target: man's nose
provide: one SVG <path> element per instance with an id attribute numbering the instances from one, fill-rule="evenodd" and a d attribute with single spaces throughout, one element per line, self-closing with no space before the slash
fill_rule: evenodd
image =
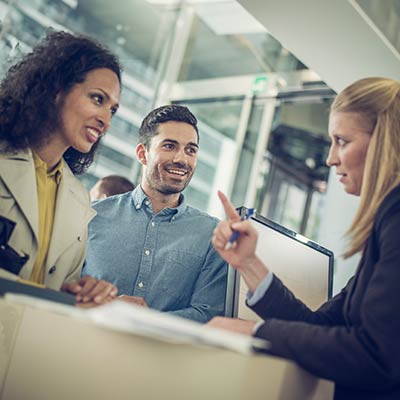
<path id="1" fill-rule="evenodd" d="M 173 161 L 177 163 L 181 162 L 182 163 L 186 163 L 187 161 L 187 155 L 185 151 L 185 149 L 179 149 L 175 152 Z"/>

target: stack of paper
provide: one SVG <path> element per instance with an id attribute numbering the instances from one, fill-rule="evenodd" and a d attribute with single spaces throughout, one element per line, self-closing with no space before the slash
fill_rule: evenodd
<path id="1" fill-rule="evenodd" d="M 268 342 L 260 339 L 212 327 L 182 318 L 142 307 L 122 301 L 114 301 L 105 305 L 93 309 L 87 310 L 91 320 L 100 325 L 121 331 L 129 332 L 162 340 L 175 343 L 185 343 L 198 344 L 221 347 L 247 354 L 253 352 L 253 347 L 263 349 L 269 348 Z"/>
<path id="2" fill-rule="evenodd" d="M 246 354 L 252 353 L 254 348 L 265 349 L 269 348 L 269 343 L 263 340 L 245 335 L 231 332 L 201 324 L 196 322 L 143 307 L 120 300 L 116 300 L 98 307 L 87 309 L 63 305 L 57 303 L 19 294 L 6 294 L 5 299 L 12 302 L 43 309 L 52 312 L 90 321 L 94 324 L 118 331 L 126 332 L 172 343 L 204 345 L 224 348 Z"/>

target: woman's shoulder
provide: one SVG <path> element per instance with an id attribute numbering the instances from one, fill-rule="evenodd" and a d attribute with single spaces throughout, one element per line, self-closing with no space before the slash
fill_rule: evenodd
<path id="1" fill-rule="evenodd" d="M 396 213 L 400 213 L 400 186 L 398 186 L 391 190 L 388 194 L 384 199 L 378 209 L 376 218 L 378 221 L 388 215 L 392 215 Z"/>
<path id="2" fill-rule="evenodd" d="M 28 158 L 31 157 L 31 152 L 29 148 L 30 147 L 23 149 L 16 149 L 12 148 L 8 142 L 3 140 L 0 140 L 0 157 L 4 159 L 7 158 L 13 158 L 18 157 L 20 156 L 24 158 Z"/>
<path id="3" fill-rule="evenodd" d="M 400 185 L 391 190 L 387 196 L 386 196 L 381 205 L 382 208 L 390 208 L 391 206 L 399 204 L 400 196 Z"/>

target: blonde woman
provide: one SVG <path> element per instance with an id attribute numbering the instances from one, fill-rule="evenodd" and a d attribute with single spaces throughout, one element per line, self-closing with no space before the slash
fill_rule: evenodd
<path id="1" fill-rule="evenodd" d="M 379 78 L 367 78 L 355 82 L 338 95 L 330 109 L 329 132 L 332 142 L 327 164 L 334 168 L 346 192 L 360 197 L 360 205 L 348 232 L 349 244 L 345 257 L 361 252 L 362 257 L 355 275 L 341 292 L 313 312 L 295 297 L 255 254 L 257 235 L 249 222 L 241 222 L 234 208 L 224 195 L 219 194 L 229 220 L 221 222 L 215 230 L 213 244 L 222 257 L 241 273 L 251 291 L 248 305 L 264 319 L 262 323 L 223 318 L 216 318 L 209 324 L 266 339 L 272 343 L 268 353 L 293 360 L 312 373 L 335 382 L 335 399 L 400 399 L 400 240 L 400 83 L 391 79 Z M 240 232 L 236 246 L 226 251 L 225 246 L 234 229 Z"/>

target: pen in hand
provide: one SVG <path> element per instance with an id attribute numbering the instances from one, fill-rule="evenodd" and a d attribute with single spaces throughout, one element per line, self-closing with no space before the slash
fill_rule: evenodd
<path id="1" fill-rule="evenodd" d="M 233 245 L 235 243 L 239 236 L 239 232 L 238 231 L 234 231 L 229 240 L 226 244 L 225 246 L 225 250 L 229 250 Z M 241 218 L 241 221 L 247 220 L 255 213 L 255 209 L 253 208 L 248 208 L 244 214 Z"/>

